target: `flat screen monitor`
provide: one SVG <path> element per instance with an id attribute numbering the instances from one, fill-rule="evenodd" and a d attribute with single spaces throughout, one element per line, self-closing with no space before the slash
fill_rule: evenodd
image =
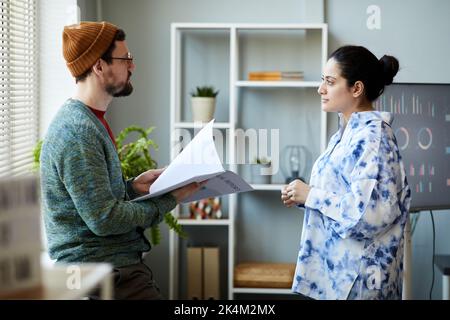
<path id="1" fill-rule="evenodd" d="M 412 192 L 411 211 L 446 209 L 450 208 L 450 84 L 393 83 L 385 88 L 384 92 L 375 103 L 376 110 L 392 112 L 394 116 L 393 128 L 405 167 L 408 181 Z"/>

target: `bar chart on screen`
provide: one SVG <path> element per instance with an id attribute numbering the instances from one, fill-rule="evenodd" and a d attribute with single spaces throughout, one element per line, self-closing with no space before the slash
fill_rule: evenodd
<path id="1" fill-rule="evenodd" d="M 450 84 L 395 83 L 386 87 L 384 94 L 375 102 L 375 108 L 380 111 L 392 112 L 394 119 L 392 126 L 400 150 L 408 180 L 412 193 L 411 209 L 441 209 L 450 208 L 450 197 L 442 196 L 450 194 L 450 168 L 448 164 L 450 160 Z"/>

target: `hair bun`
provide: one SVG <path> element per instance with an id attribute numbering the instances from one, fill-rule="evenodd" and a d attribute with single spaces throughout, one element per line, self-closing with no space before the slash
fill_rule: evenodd
<path id="1" fill-rule="evenodd" d="M 382 68 L 383 77 L 385 86 L 386 85 L 390 85 L 393 81 L 394 76 L 398 73 L 399 69 L 399 62 L 396 58 L 392 56 L 384 55 L 379 61 Z"/>

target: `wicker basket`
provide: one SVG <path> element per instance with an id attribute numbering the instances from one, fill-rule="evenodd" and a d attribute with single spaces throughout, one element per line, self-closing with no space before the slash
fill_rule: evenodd
<path id="1" fill-rule="evenodd" d="M 267 288 L 291 288 L 296 266 L 295 264 L 279 263 L 243 263 L 236 266 L 234 272 L 234 287 Z"/>

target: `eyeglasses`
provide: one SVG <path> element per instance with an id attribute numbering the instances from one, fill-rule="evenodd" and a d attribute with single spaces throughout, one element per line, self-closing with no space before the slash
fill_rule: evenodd
<path id="1" fill-rule="evenodd" d="M 127 57 L 112 57 L 109 59 L 124 60 L 125 60 L 129 62 L 130 64 L 133 60 L 133 57 L 131 53 L 129 51 L 127 54 Z"/>

